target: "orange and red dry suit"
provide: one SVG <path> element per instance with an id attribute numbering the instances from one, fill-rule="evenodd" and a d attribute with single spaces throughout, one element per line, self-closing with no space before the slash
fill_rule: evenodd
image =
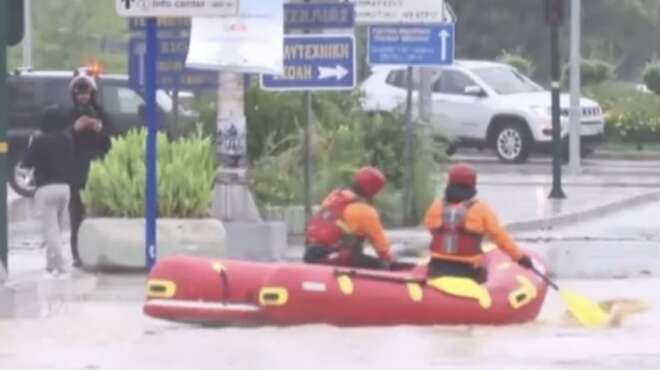
<path id="1" fill-rule="evenodd" d="M 350 265 L 355 253 L 361 253 L 362 244 L 366 238 L 373 247 L 381 260 L 390 262 L 393 260 L 388 239 L 381 224 L 377 210 L 358 196 L 353 191 L 346 189 L 332 191 L 321 204 L 321 210 L 310 219 L 306 235 L 306 246 L 311 247 L 323 247 L 334 253 L 321 263 L 344 265 Z"/>
<path id="2" fill-rule="evenodd" d="M 482 265 L 483 255 L 481 248 L 482 237 L 486 236 L 513 259 L 517 261 L 522 257 L 522 253 L 506 230 L 499 222 L 493 210 L 486 204 L 477 200 L 469 200 L 454 204 L 449 204 L 439 200 L 435 200 L 428 210 L 425 219 L 425 225 L 432 234 L 431 255 L 433 259 L 466 263 L 478 268 Z"/>

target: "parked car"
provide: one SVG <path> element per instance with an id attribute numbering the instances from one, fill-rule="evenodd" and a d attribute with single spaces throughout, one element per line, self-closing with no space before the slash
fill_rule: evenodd
<path id="1" fill-rule="evenodd" d="M 434 69 L 432 80 L 433 117 L 430 126 L 450 139 L 457 146 L 471 146 L 481 148 L 493 148 L 500 159 L 505 162 L 525 163 L 532 150 L 549 148 L 552 139 L 551 94 L 546 90 L 511 66 L 494 62 L 458 60 L 453 65 Z M 395 112 L 403 109 L 406 97 L 406 68 L 399 66 L 380 66 L 374 68 L 373 74 L 359 86 L 363 95 L 362 105 L 365 110 L 372 112 Z M 601 143 L 604 131 L 604 121 L 602 109 L 597 102 L 581 97 L 581 150 L 583 155 L 590 153 Z M 560 99 L 561 113 L 562 140 L 567 144 L 570 95 L 562 94 Z M 412 81 L 415 90 L 413 98 L 416 102 L 419 79 L 416 73 Z"/>
<path id="2" fill-rule="evenodd" d="M 9 123 L 8 132 L 10 176 L 9 182 L 14 191 L 23 196 L 33 196 L 35 189 L 32 169 L 23 167 L 21 161 L 31 137 L 38 131 L 40 117 L 45 107 L 55 104 L 72 107 L 72 98 L 68 86 L 73 75 L 73 71 L 44 71 L 18 70 L 7 77 L 8 89 Z M 132 128 L 144 125 L 143 113 L 145 104 L 140 92 L 130 89 L 127 75 L 102 74 L 97 76 L 98 88 L 98 98 L 112 120 L 120 136 Z M 198 118 L 198 114 L 187 109 L 179 109 L 179 127 L 175 127 L 172 115 L 172 101 L 169 95 L 163 91 L 157 91 L 161 128 L 171 136 L 175 136 L 180 132 L 182 126 L 190 125 Z"/>

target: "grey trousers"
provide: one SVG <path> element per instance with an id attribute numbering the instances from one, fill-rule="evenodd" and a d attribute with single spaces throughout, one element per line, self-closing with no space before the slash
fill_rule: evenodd
<path id="1" fill-rule="evenodd" d="M 35 195 L 36 203 L 39 211 L 41 224 L 41 230 L 46 243 L 46 268 L 48 272 L 65 272 L 62 246 L 62 233 L 64 230 L 64 220 L 67 212 L 70 195 L 69 185 L 63 184 L 52 184 L 38 188 Z"/>

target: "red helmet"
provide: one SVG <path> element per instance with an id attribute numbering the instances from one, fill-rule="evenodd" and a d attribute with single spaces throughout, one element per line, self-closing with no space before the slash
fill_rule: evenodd
<path id="1" fill-rule="evenodd" d="M 449 184 L 454 185 L 460 185 L 472 187 L 476 186 L 476 173 L 475 168 L 468 164 L 455 164 L 450 167 L 449 172 Z"/>
<path id="2" fill-rule="evenodd" d="M 386 181 L 385 177 L 379 169 L 372 167 L 362 167 L 354 174 L 353 181 L 354 185 L 358 188 L 362 195 L 369 199 L 376 195 L 384 186 Z"/>

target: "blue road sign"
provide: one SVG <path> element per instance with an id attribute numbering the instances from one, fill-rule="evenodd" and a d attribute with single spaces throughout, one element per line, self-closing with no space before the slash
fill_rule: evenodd
<path id="1" fill-rule="evenodd" d="M 213 89 L 218 87 L 218 73 L 213 71 L 196 70 L 185 67 L 185 61 L 188 49 L 188 39 L 184 38 L 159 38 L 157 41 L 158 52 L 157 67 L 157 87 L 161 89 L 171 90 L 175 89 L 184 90 Z M 144 40 L 140 38 L 131 38 L 129 42 L 129 85 L 133 88 L 139 90 L 144 88 L 145 75 L 144 62 L 146 53 L 146 49 Z"/>
<path id="2" fill-rule="evenodd" d="M 354 25 L 354 7 L 352 3 L 286 3 L 284 6 L 284 24 L 286 28 L 352 28 Z"/>
<path id="3" fill-rule="evenodd" d="M 353 35 L 286 35 L 284 41 L 284 74 L 280 76 L 266 75 L 261 75 L 261 87 L 268 90 L 352 90 L 356 84 L 355 42 Z"/>
<path id="4" fill-rule="evenodd" d="M 369 64 L 408 65 L 448 65 L 454 62 L 455 40 L 454 24 L 437 24 L 435 25 L 419 25 L 373 26 L 369 27 L 368 54 Z"/>

